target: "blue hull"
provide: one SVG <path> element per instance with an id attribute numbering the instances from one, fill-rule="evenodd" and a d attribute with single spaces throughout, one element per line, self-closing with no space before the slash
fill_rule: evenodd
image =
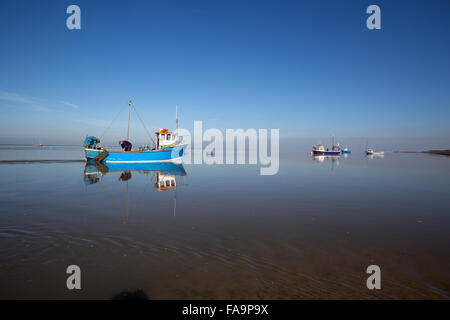
<path id="1" fill-rule="evenodd" d="M 323 151 L 313 150 L 313 155 L 333 155 L 337 156 L 335 155 L 339 155 L 342 153 L 339 151 Z"/>
<path id="2" fill-rule="evenodd" d="M 108 151 L 108 156 L 101 161 L 107 163 L 142 163 L 161 162 L 172 161 L 177 160 L 182 158 L 186 145 L 181 145 L 179 146 L 171 147 L 167 147 L 163 149 L 159 150 L 143 151 Z M 85 154 L 87 161 L 94 161 L 96 156 L 103 152 L 102 150 L 92 149 L 85 148 Z"/>
<path id="3" fill-rule="evenodd" d="M 351 151 L 349 150 L 342 150 L 342 152 L 341 150 L 342 154 L 351 154 Z"/>

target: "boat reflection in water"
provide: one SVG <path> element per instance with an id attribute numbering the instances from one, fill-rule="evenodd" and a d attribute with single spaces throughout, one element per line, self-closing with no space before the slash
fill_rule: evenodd
<path id="1" fill-rule="evenodd" d="M 88 162 L 85 167 L 84 172 L 84 183 L 87 185 L 91 185 L 100 181 L 105 174 L 116 172 L 121 172 L 120 176 L 118 180 L 126 183 L 126 221 L 128 221 L 129 195 L 128 188 L 128 183 L 132 178 L 132 174 L 136 172 L 142 174 L 150 176 L 150 179 L 154 181 L 154 187 L 159 191 L 166 191 L 170 189 L 174 189 L 174 215 L 176 215 L 176 195 L 177 188 L 180 184 L 176 182 L 177 177 L 183 177 L 187 175 L 185 170 L 181 162 L 137 163 L 112 163 Z"/>
<path id="2" fill-rule="evenodd" d="M 318 155 L 313 155 L 312 158 L 313 162 L 322 163 L 327 162 L 331 162 L 331 171 L 333 171 L 335 166 L 338 167 L 341 156 L 336 156 Z M 347 156 L 346 154 L 345 156 Z"/>
<path id="3" fill-rule="evenodd" d="M 132 176 L 131 172 L 138 172 L 144 174 L 154 173 L 158 176 L 186 176 L 186 172 L 182 164 L 182 163 L 169 162 L 149 163 L 110 163 L 92 162 L 88 162 L 85 167 L 84 174 L 84 182 L 88 185 L 98 182 L 100 178 L 108 173 L 117 172 L 122 172 L 119 181 L 126 181 L 130 180 Z"/>
<path id="4" fill-rule="evenodd" d="M 370 160 L 376 159 L 380 159 L 384 158 L 384 153 L 382 154 L 368 154 L 367 153 L 366 158 Z"/>

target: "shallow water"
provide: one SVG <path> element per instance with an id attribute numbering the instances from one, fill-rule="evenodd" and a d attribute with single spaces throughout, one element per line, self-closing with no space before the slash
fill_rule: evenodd
<path id="1" fill-rule="evenodd" d="M 272 176 L 261 176 L 256 165 L 184 165 L 185 172 L 144 168 L 122 170 L 88 167 L 82 162 L 0 162 L 0 298 L 93 298 L 108 299 L 125 290 L 143 289 L 151 299 L 218 299 L 401 298 L 450 298 L 450 210 L 450 157 L 422 154 L 387 154 L 383 157 L 368 158 L 359 152 L 338 159 L 314 159 L 304 150 L 294 154 L 282 154 L 279 174 Z M 0 160 L 80 160 L 84 156 L 78 148 L 59 148 L 0 147 Z M 372 291 L 366 288 L 366 267 L 373 264 L 381 266 L 382 290 Z M 74 264 L 80 266 L 82 274 L 82 290 L 66 289 L 66 267 Z M 161 191 L 155 186 L 155 179 L 176 180 L 176 187 Z"/>

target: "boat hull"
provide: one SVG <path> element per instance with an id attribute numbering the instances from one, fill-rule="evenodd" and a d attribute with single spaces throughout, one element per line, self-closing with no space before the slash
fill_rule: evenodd
<path id="1" fill-rule="evenodd" d="M 317 150 L 313 150 L 313 155 L 326 155 L 333 156 L 333 155 L 337 156 L 341 154 L 341 152 L 339 151 L 325 151 Z"/>
<path id="2" fill-rule="evenodd" d="M 163 162 L 180 160 L 183 156 L 186 145 L 178 145 L 180 146 L 167 147 L 160 150 L 140 151 L 120 151 L 106 150 L 108 154 L 101 162 L 108 163 L 142 163 Z M 101 156 L 104 150 L 95 149 L 91 149 L 85 148 L 85 155 L 87 161 L 96 161 L 96 157 Z"/>

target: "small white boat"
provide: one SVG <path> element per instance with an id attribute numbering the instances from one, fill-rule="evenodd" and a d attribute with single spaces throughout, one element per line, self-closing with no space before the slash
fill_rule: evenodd
<path id="1" fill-rule="evenodd" d="M 367 155 L 384 155 L 384 151 L 379 151 L 377 152 L 372 149 L 368 149 L 365 151 Z"/>

